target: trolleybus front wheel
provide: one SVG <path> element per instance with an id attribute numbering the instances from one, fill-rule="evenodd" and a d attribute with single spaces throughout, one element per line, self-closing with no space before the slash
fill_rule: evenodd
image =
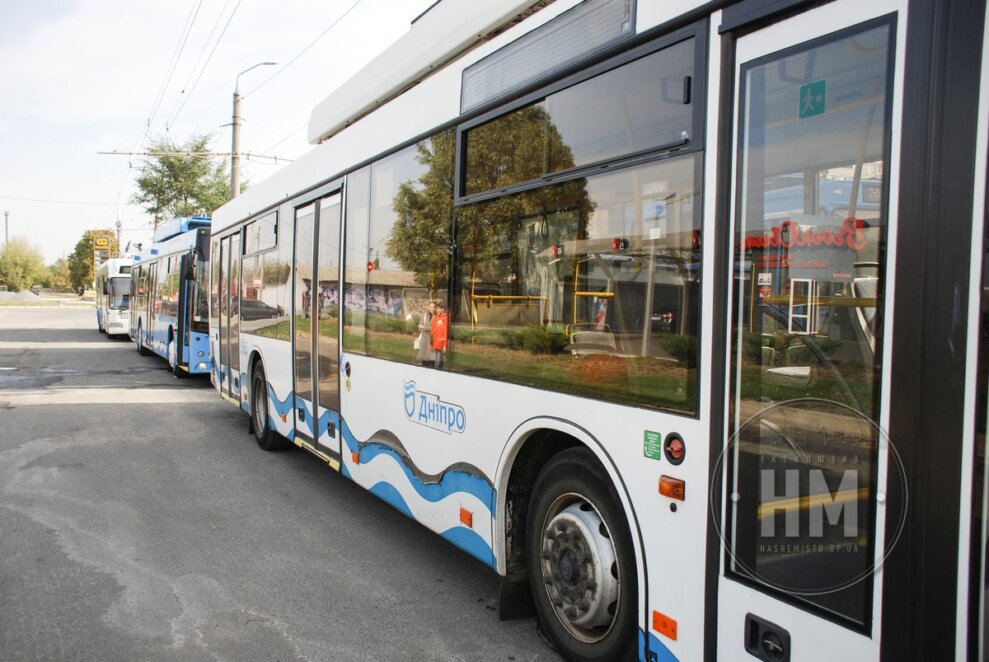
<path id="1" fill-rule="evenodd" d="M 543 468 L 535 482 L 527 518 L 527 566 L 534 600 L 540 620 L 546 632 L 565 659 L 575 661 L 629 660 L 635 658 L 637 580 L 630 531 L 617 495 L 607 475 L 591 452 L 584 448 L 572 448 L 557 455 Z"/>
<path id="2" fill-rule="evenodd" d="M 173 338 L 169 340 L 168 349 L 168 362 L 174 376 L 178 378 L 183 378 L 187 376 L 187 373 L 181 367 L 178 362 L 177 357 L 176 342 Z"/>

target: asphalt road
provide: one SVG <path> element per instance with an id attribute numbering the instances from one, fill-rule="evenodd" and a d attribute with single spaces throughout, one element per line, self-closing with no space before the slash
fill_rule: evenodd
<path id="1" fill-rule="evenodd" d="M 299 450 L 265 454 L 247 433 L 247 418 L 215 394 L 207 379 L 174 379 L 161 358 L 139 356 L 130 340 L 109 340 L 97 331 L 92 307 L 0 308 L 0 657 L 4 660 L 281 660 L 559 660 L 536 634 L 534 619 L 500 623 L 496 613 L 498 579 L 495 573 Z"/>

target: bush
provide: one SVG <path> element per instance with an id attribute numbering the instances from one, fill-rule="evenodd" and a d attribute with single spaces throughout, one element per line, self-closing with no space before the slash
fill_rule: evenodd
<path id="1" fill-rule="evenodd" d="M 539 354 L 548 354 L 553 352 L 553 340 L 551 335 L 540 325 L 532 325 L 534 326 L 525 327 L 517 331 L 513 335 L 514 345 L 522 349 Z"/>
<path id="2" fill-rule="evenodd" d="M 696 366 L 696 337 L 692 336 L 673 334 L 661 334 L 659 340 L 661 347 L 668 353 L 682 363 L 691 368 Z"/>
<path id="3" fill-rule="evenodd" d="M 413 320 L 406 320 L 402 318 L 391 317 L 383 315 L 368 315 L 367 320 L 367 327 L 370 331 L 381 332 L 404 333 L 413 335 L 418 332 L 417 323 Z"/>
<path id="4" fill-rule="evenodd" d="M 743 352 L 744 356 L 757 363 L 762 362 L 762 357 L 763 337 L 759 334 L 750 333 L 743 336 Z"/>

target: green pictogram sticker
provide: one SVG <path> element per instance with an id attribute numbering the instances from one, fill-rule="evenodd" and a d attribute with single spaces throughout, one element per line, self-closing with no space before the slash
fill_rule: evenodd
<path id="1" fill-rule="evenodd" d="M 646 430 L 644 433 L 644 456 L 650 459 L 659 460 L 663 457 L 662 442 L 662 433 Z"/>
<path id="2" fill-rule="evenodd" d="M 798 119 L 805 119 L 819 115 L 824 113 L 826 109 L 826 80 L 818 80 L 800 86 L 799 90 L 798 111 Z"/>

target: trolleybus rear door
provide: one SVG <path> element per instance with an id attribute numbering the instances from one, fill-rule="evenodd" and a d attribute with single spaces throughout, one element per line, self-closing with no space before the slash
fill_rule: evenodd
<path id="1" fill-rule="evenodd" d="M 240 364 L 240 347 L 239 338 L 241 306 L 240 302 L 243 294 L 241 287 L 240 265 L 242 252 L 241 232 L 239 231 L 230 237 L 229 292 L 231 299 L 231 304 L 229 308 L 228 334 L 230 388 L 230 396 L 240 403 L 246 402 L 247 392 L 246 375 L 241 375 Z"/>
<path id="2" fill-rule="evenodd" d="M 221 395 L 230 396 L 230 386 L 232 382 L 229 368 L 230 364 L 229 317 L 231 308 L 230 293 L 230 236 L 221 239 L 219 260 L 220 268 L 219 274 L 220 280 L 218 295 L 220 300 L 219 309 L 219 320 L 218 355 L 216 359 L 220 367 L 219 374 L 221 381 Z"/>
<path id="3" fill-rule="evenodd" d="M 314 326 L 315 388 L 317 420 L 316 440 L 323 448 L 340 453 L 339 428 L 340 395 L 339 356 L 340 284 L 339 280 L 340 250 L 341 194 L 335 193 L 321 199 L 318 204 L 318 232 L 316 246 L 317 281 Z"/>
<path id="4" fill-rule="evenodd" d="M 888 297 L 886 240 L 891 219 L 889 190 L 898 169 L 890 157 L 893 118 L 899 99 L 893 85 L 906 3 L 883 0 L 856 6 L 827 4 L 744 35 L 736 41 L 735 63 L 733 241 L 726 441 L 719 468 L 724 490 L 720 530 L 724 545 L 718 609 L 718 656 L 733 660 L 747 653 L 762 660 L 830 660 L 839 649 L 847 659 L 879 659 L 880 607 L 885 520 L 895 515 L 884 510 L 885 475 L 895 470 L 895 458 L 883 434 L 884 348 L 884 289 Z"/>

